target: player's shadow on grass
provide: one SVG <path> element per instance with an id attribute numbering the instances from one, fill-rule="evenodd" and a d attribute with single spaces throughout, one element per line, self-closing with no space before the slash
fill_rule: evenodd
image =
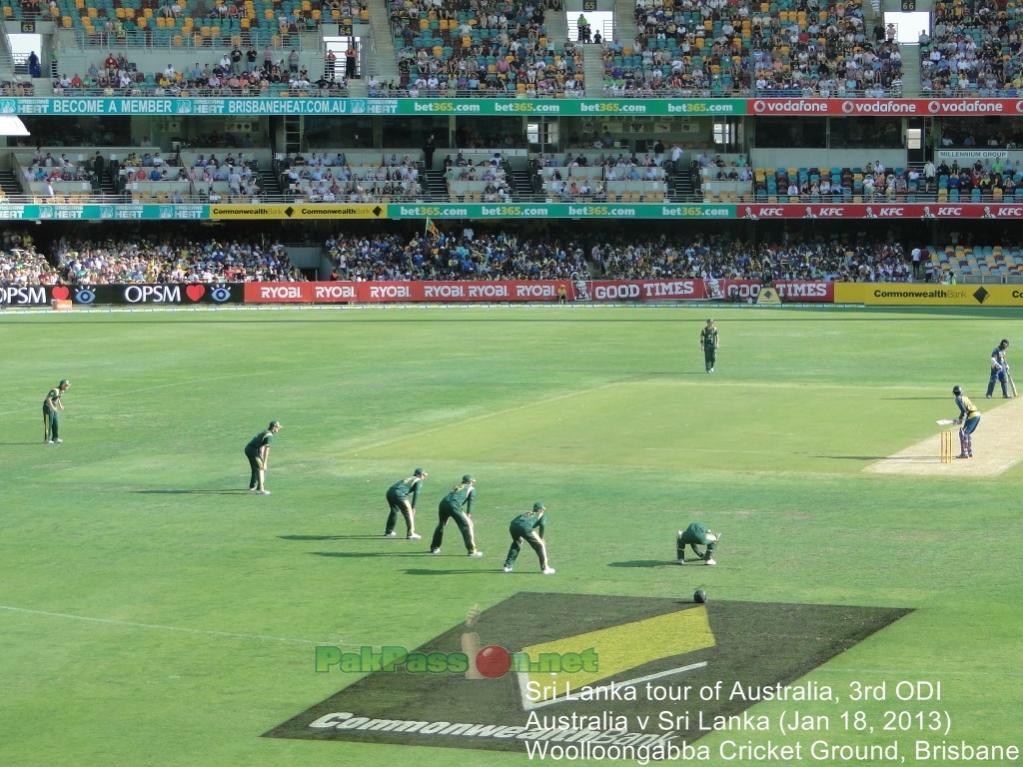
<path id="1" fill-rule="evenodd" d="M 627 560 L 629 561 L 613 562 L 608 564 L 609 567 L 618 567 L 622 568 L 627 567 L 631 568 L 646 567 L 658 567 L 663 566 L 676 565 L 675 561 L 659 560 Z"/>
<path id="2" fill-rule="evenodd" d="M 172 495 L 181 494 L 207 494 L 230 495 L 250 495 L 248 490 L 235 488 L 221 489 L 196 489 L 174 488 L 167 488 L 165 489 L 151 489 L 135 490 L 129 491 L 135 494 L 168 494 Z"/>
<path id="3" fill-rule="evenodd" d="M 941 400 L 946 400 L 948 397 L 944 394 L 939 396 L 915 396 L 897 397 L 899 396 L 891 397 L 879 397 L 880 400 L 893 401 L 918 401 Z"/>
<path id="4" fill-rule="evenodd" d="M 373 535 L 363 534 L 361 535 L 281 535 L 277 537 L 284 540 L 303 541 L 322 541 L 335 540 L 358 539 L 377 539 L 386 540 L 385 536 L 381 535 Z"/>
<path id="5" fill-rule="evenodd" d="M 429 556 L 429 551 L 409 551 L 401 552 L 398 551 L 394 552 L 307 552 L 310 554 L 323 557 L 342 558 L 360 558 L 383 557 L 408 557 Z"/>

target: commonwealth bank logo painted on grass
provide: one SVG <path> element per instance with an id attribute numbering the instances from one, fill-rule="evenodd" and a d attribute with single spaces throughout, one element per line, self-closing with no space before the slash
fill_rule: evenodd
<path id="1" fill-rule="evenodd" d="M 528 593 L 514 595 L 479 614 L 468 642 L 466 625 L 456 625 L 413 651 L 420 655 L 465 653 L 476 660 L 466 672 L 407 674 L 373 672 L 265 734 L 272 737 L 519 751 L 538 741 L 565 743 L 601 742 L 655 745 L 673 740 L 694 741 L 708 732 L 700 723 L 740 714 L 758 701 L 780 697 L 811 702 L 828 700 L 828 691 L 813 683 L 788 684 L 909 612 L 901 609 L 717 601 L 703 606 L 671 599 Z M 580 657 L 589 652 L 597 662 L 553 670 L 539 663 L 516 666 L 514 662 L 490 679 L 479 673 L 481 651 L 493 646 L 505 649 L 511 658 Z M 675 705 L 700 711 L 700 716 L 679 717 L 666 731 L 661 712 Z M 705 700 L 694 694 L 680 703 L 682 692 L 714 688 L 730 692 Z M 628 713 L 628 726 L 611 712 Z M 638 728 L 645 715 L 649 724 Z"/>

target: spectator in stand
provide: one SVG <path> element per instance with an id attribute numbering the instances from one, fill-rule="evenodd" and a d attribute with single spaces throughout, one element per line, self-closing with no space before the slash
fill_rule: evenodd
<path id="1" fill-rule="evenodd" d="M 354 39 L 350 39 L 350 42 L 346 48 L 345 52 L 346 72 L 346 78 L 350 80 L 356 77 L 357 67 L 357 51 L 354 43 Z"/>
<path id="2" fill-rule="evenodd" d="M 30 234 L 6 229 L 0 236 L 0 286 L 52 285 L 57 283 L 59 279 L 58 273 L 37 250 Z"/>
<path id="3" fill-rule="evenodd" d="M 236 281 L 293 281 L 303 279 L 300 272 L 292 266 L 283 245 L 276 243 L 225 241 L 196 242 L 178 238 L 145 237 L 129 242 L 110 240 L 97 242 L 63 239 L 56 247 L 56 259 L 63 279 L 70 284 L 178 283 Z"/>
<path id="4" fill-rule="evenodd" d="M 902 246 L 888 237 L 790 236 L 783 241 L 753 244 L 729 234 L 695 234 L 684 244 L 665 236 L 642 239 L 595 235 L 590 243 L 581 238 L 537 237 L 529 238 L 509 233 L 460 232 L 366 237 L 341 235 L 328 239 L 324 247 L 335 266 L 333 275 L 340 280 L 493 279 L 536 279 L 733 278 L 758 279 L 767 282 L 782 280 L 908 281 L 913 271 Z"/>

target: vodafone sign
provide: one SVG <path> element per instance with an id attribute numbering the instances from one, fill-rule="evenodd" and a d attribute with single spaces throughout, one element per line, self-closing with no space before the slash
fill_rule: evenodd
<path id="1" fill-rule="evenodd" d="M 1023 115 L 1023 100 L 991 98 L 902 99 L 870 98 L 758 98 L 747 101 L 748 114 L 767 116 L 817 115 L 828 116 L 1003 116 Z"/>

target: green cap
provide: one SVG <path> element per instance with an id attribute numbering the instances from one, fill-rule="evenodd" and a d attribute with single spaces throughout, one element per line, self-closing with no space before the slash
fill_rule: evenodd
<path id="1" fill-rule="evenodd" d="M 538 511 L 545 510 L 545 507 L 543 503 L 539 502 L 535 502 L 533 505 L 533 511 Z"/>
<path id="2" fill-rule="evenodd" d="M 421 476 L 424 474 L 424 470 L 421 468 L 416 468 L 413 472 L 415 476 Z"/>
<path id="3" fill-rule="evenodd" d="M 474 481 L 474 477 L 471 475 L 467 474 L 463 476 L 462 481 L 464 483 L 469 483 Z"/>

